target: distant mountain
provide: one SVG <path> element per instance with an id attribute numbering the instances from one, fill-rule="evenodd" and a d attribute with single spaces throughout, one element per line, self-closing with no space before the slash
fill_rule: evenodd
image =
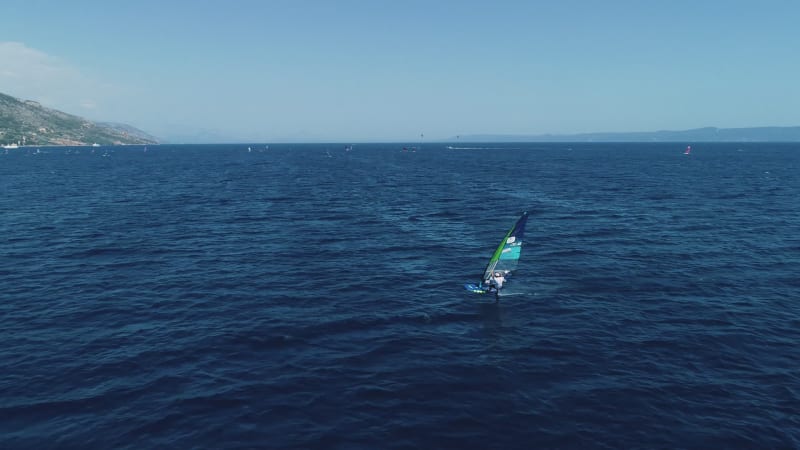
<path id="1" fill-rule="evenodd" d="M 110 122 L 97 122 L 97 125 L 108 129 L 115 130 L 120 133 L 129 135 L 128 136 L 142 140 L 152 141 L 154 144 L 159 142 L 161 140 L 145 132 L 130 125 L 118 123 Z"/>
<path id="2" fill-rule="evenodd" d="M 34 101 L 22 100 L 0 93 L 0 144 L 17 143 L 21 145 L 88 145 L 96 143 L 102 145 L 143 144 L 157 144 L 158 140 L 144 132 L 128 125 L 111 123 L 93 122 L 83 118 L 45 107 Z"/>
<path id="3" fill-rule="evenodd" d="M 796 142 L 800 141 L 800 126 L 796 127 L 764 127 L 742 128 L 723 128 L 709 127 L 679 131 L 629 132 L 609 132 L 574 134 L 513 135 L 495 134 L 462 135 L 457 138 L 451 138 L 447 141 L 478 142 Z"/>

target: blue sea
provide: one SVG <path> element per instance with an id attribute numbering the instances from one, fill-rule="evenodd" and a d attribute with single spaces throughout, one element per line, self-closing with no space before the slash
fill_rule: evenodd
<path id="1" fill-rule="evenodd" d="M 274 448 L 279 449 L 619 449 L 800 448 L 800 143 L 693 144 L 692 155 L 683 155 L 686 144 L 542 143 L 423 144 L 417 151 L 403 151 L 403 144 L 308 144 L 175 145 L 86 148 L 21 148 L 0 157 L 0 449 Z M 520 266 L 499 297 L 468 293 L 461 285 L 478 280 L 495 247 L 523 211 L 530 212 Z"/>

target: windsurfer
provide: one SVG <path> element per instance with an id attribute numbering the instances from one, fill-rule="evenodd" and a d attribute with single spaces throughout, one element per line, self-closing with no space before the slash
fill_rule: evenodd
<path id="1" fill-rule="evenodd" d="M 491 281 L 497 289 L 498 290 L 502 289 L 503 285 L 505 281 L 504 275 L 500 272 L 495 272 L 491 279 Z"/>
<path id="2" fill-rule="evenodd" d="M 488 281 L 488 288 L 489 286 L 488 292 L 494 291 L 496 299 L 497 301 L 499 298 L 499 292 L 502 288 L 505 281 L 504 273 L 499 272 L 494 272 L 487 281 Z"/>
<path id="3" fill-rule="evenodd" d="M 476 284 L 469 283 L 464 285 L 465 289 L 472 292 L 480 294 L 484 294 L 495 292 L 496 298 L 499 301 L 499 291 L 503 288 L 507 278 L 516 267 L 520 256 L 524 235 L 524 229 L 529 214 L 525 211 L 512 228 L 508 231 L 503 239 L 496 248 L 483 273 L 481 280 Z"/>

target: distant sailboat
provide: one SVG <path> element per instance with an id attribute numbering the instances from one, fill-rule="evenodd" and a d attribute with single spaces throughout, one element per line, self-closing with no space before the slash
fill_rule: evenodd
<path id="1" fill-rule="evenodd" d="M 420 133 L 420 140 L 418 145 L 416 146 L 406 146 L 402 147 L 402 151 L 405 152 L 416 152 L 417 150 L 422 148 L 422 141 L 424 138 L 424 134 Z"/>
<path id="2" fill-rule="evenodd" d="M 688 155 L 690 154 L 691 150 L 691 146 L 687 146 L 687 147 L 683 154 Z"/>

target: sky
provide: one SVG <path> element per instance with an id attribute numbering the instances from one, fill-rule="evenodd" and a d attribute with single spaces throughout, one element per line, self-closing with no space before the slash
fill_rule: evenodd
<path id="1" fill-rule="evenodd" d="M 432 141 L 472 134 L 548 134 L 672 130 L 706 127 L 800 126 L 800 1 L 683 0 L 529 1 L 381 0 L 153 0 L 121 1 L 3 0 L 0 4 L 0 92 L 94 120 L 127 123 L 171 142 L 403 142 Z"/>

